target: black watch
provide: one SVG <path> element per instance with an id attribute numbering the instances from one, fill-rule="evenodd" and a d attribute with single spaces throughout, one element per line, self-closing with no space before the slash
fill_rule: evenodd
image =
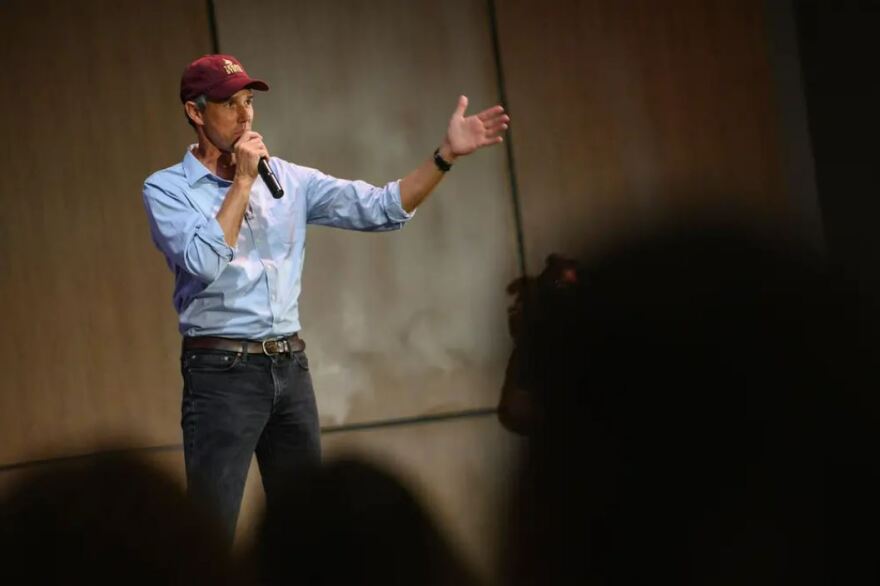
<path id="1" fill-rule="evenodd" d="M 434 162 L 437 168 L 442 172 L 448 172 L 452 168 L 452 164 L 444 160 L 440 154 L 439 146 L 434 152 L 433 157 Z"/>

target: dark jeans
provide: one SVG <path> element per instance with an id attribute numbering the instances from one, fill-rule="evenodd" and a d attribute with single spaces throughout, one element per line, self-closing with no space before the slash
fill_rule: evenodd
<path id="1" fill-rule="evenodd" d="M 184 387 L 182 405 L 182 426 L 188 490 L 192 497 L 218 514 L 228 533 L 229 544 L 233 538 L 243 492 L 252 455 L 256 453 L 267 500 L 283 488 L 288 479 L 307 467 L 320 463 L 320 436 L 318 416 L 307 358 L 304 351 L 272 356 L 212 350 L 184 350 L 181 358 Z"/>

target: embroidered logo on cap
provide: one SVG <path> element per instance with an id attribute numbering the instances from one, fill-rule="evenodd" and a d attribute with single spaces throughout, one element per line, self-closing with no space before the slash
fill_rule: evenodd
<path id="1" fill-rule="evenodd" d="M 227 59 L 223 59 L 224 69 L 227 74 L 239 73 L 243 72 L 243 68 L 239 64 L 235 63 Z"/>

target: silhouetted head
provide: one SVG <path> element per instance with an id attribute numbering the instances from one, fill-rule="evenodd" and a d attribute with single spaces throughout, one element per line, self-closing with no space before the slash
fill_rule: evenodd
<path id="1" fill-rule="evenodd" d="M 257 555 L 264 570 L 264 579 L 266 584 L 337 585 L 452 585 L 472 583 L 462 564 L 418 501 L 395 477 L 370 464 L 351 460 L 335 462 L 298 477 L 270 503 L 259 535 Z"/>
<path id="2" fill-rule="evenodd" d="M 0 505 L 0 557 L 4 584 L 234 584 L 236 580 L 223 543 L 217 540 L 218 533 L 209 519 L 193 508 L 178 484 L 153 467 L 129 456 L 101 456 L 85 460 L 53 465 L 33 472 L 10 489 Z"/>

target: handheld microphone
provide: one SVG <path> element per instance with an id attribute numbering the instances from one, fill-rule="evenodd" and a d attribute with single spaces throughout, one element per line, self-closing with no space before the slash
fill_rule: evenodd
<path id="1" fill-rule="evenodd" d="M 268 159 L 265 157 L 261 157 L 258 163 L 258 172 L 269 189 L 272 195 L 276 199 L 280 198 L 285 194 L 277 178 L 271 169 L 268 164 Z"/>

